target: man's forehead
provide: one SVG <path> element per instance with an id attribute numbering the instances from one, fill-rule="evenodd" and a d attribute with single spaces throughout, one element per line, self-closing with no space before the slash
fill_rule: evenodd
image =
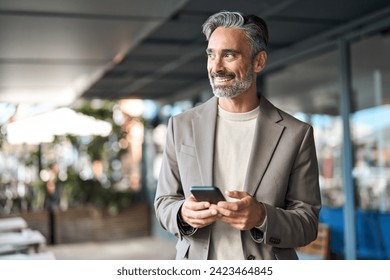
<path id="1" fill-rule="evenodd" d="M 209 40 L 210 40 L 214 37 L 226 36 L 227 37 L 239 37 L 241 38 L 246 36 L 244 30 L 239 28 L 227 27 L 217 27 L 211 34 Z"/>
<path id="2" fill-rule="evenodd" d="M 238 51 L 240 49 L 249 47 L 249 43 L 246 37 L 245 32 L 241 29 L 236 28 L 232 28 L 218 27 L 211 35 L 209 39 L 208 45 L 208 49 L 213 50 L 218 50 L 227 49 L 234 50 Z"/>

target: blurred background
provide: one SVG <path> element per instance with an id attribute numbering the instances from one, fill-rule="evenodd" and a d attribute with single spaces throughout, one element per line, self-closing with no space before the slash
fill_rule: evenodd
<path id="1" fill-rule="evenodd" d="M 390 99 L 390 5 L 388 0 L 246 0 L 242 1 L 226 0 L 110 0 L 0 0 L 0 258 L 111 259 L 174 259 L 174 239 L 161 229 L 155 220 L 153 202 L 165 138 L 166 125 L 169 117 L 189 109 L 209 99 L 212 95 L 207 76 L 205 51 L 207 44 L 201 32 L 201 25 L 212 14 L 221 10 L 240 11 L 263 17 L 268 23 L 270 35 L 267 67 L 258 78 L 259 91 L 277 106 L 314 126 L 323 204 L 320 219 L 330 230 L 328 249 L 332 259 L 390 259 Z"/>

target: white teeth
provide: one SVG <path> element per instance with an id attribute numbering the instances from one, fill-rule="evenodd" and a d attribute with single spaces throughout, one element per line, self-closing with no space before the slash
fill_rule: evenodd
<path id="1" fill-rule="evenodd" d="M 216 78 L 216 81 L 221 82 L 225 82 L 230 80 L 225 78 L 225 79 Z"/>

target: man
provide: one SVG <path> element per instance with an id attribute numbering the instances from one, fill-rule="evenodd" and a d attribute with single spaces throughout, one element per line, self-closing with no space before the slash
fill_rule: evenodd
<path id="1" fill-rule="evenodd" d="M 171 118 L 168 125 L 167 140 L 155 200 L 156 215 L 162 226 L 178 238 L 176 259 L 298 259 L 294 248 L 308 244 L 316 238 L 319 212 L 321 207 L 316 154 L 311 126 L 296 119 L 273 106 L 266 98 L 257 96 L 256 77 L 265 67 L 267 56 L 268 31 L 265 22 L 257 16 L 247 16 L 237 12 L 220 12 L 210 17 L 203 25 L 203 31 L 208 41 L 207 53 L 208 59 L 207 67 L 210 81 L 215 97 L 195 108 Z M 197 201 L 190 191 L 190 187 L 198 185 L 215 185 L 224 191 L 227 200 L 213 204 L 203 201 Z"/>
<path id="2" fill-rule="evenodd" d="M 60 203 L 61 192 L 59 183 L 58 178 L 59 168 L 57 164 L 53 162 L 49 164 L 49 179 L 46 183 L 46 190 L 45 205 L 48 210 L 48 218 L 50 233 L 49 231 L 50 236 L 49 240 L 50 244 L 56 244 L 57 240 L 56 239 L 56 211 Z"/>

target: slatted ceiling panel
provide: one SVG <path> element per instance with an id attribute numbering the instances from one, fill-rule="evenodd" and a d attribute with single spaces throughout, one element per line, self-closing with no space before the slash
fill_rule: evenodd
<path id="1" fill-rule="evenodd" d="M 140 59 L 138 60 L 143 60 L 149 56 L 154 57 L 158 60 L 164 60 L 167 58 L 176 58 L 179 52 L 183 47 L 182 45 L 168 44 L 147 43 L 143 43 L 133 50 L 132 54 L 136 59 L 139 55 Z"/>
<path id="2" fill-rule="evenodd" d="M 300 1 L 249 1 L 241 3 L 238 9 L 236 1 L 212 1 L 202 0 L 198 1 L 190 1 L 166 22 L 157 28 L 135 48 L 130 52 L 125 64 L 117 66 L 122 69 L 127 67 L 131 70 L 127 73 L 138 79 L 149 80 L 141 86 L 134 86 L 130 83 L 121 89 L 121 94 L 128 96 L 140 96 L 146 98 L 168 99 L 171 95 L 171 100 L 178 96 L 187 97 L 186 92 L 190 91 L 191 87 L 195 88 L 202 84 L 207 86 L 208 82 L 206 66 L 206 59 L 202 52 L 208 46 L 201 31 L 201 26 L 208 16 L 215 12 L 223 9 L 236 10 L 264 15 L 269 23 L 271 33 L 270 58 L 273 51 L 290 46 L 298 41 L 301 41 L 344 22 L 344 20 L 337 17 L 329 18 L 320 16 L 319 6 L 326 3 L 317 2 L 315 6 L 309 8 L 310 13 L 299 13 L 299 17 L 294 15 L 297 10 L 301 10 L 306 5 Z M 159 66 L 149 68 L 150 64 L 142 59 L 149 56 L 155 58 Z M 180 63 L 188 54 L 197 49 L 201 52 L 184 63 Z M 172 68 L 168 71 L 158 72 L 167 66 Z M 291 10 L 295 12 L 291 14 L 286 11 Z M 194 95 L 200 92 L 193 91 Z"/>
<path id="3" fill-rule="evenodd" d="M 124 80 L 120 79 L 114 79 L 110 80 L 106 79 L 104 81 L 100 81 L 98 85 L 96 85 L 95 90 L 107 91 L 108 92 L 120 90 L 124 86 L 128 83 L 129 80 L 128 79 Z"/>
<path id="4" fill-rule="evenodd" d="M 287 9 L 281 10 L 277 15 L 284 16 L 288 16 L 300 18 L 312 18 L 335 20 L 348 21 L 349 19 L 358 17 L 372 12 L 382 8 L 390 3 L 382 0 L 370 0 L 369 2 L 366 0 L 341 1 L 337 0 L 328 0 L 326 1 L 297 1 Z"/>
<path id="5" fill-rule="evenodd" d="M 282 3 L 286 5 L 290 3 L 294 3 L 297 1 L 285 0 L 280 1 L 270 0 L 264 0 L 260 1 L 256 0 L 246 0 L 239 3 L 235 0 L 212 1 L 208 0 L 198 0 L 196 1 L 191 1 L 183 8 L 184 12 L 189 11 L 193 12 L 202 13 L 207 16 L 214 12 L 222 10 L 236 11 L 253 12 L 259 12 L 262 10 L 267 11 Z"/>
<path id="6" fill-rule="evenodd" d="M 119 92 L 120 91 L 110 89 L 106 90 L 108 89 L 101 90 L 103 89 L 98 89 L 94 87 L 93 89 L 89 89 L 84 92 L 83 97 L 85 99 L 96 99 L 94 98 L 109 100 L 117 100 L 123 98 L 129 98 L 132 96 L 126 96 L 121 93 L 120 95 Z"/>
<path id="7" fill-rule="evenodd" d="M 82 14 L 97 17 L 106 17 L 110 16 L 121 17 L 127 17 L 131 16 L 136 17 L 145 17 L 151 19 L 156 19 L 161 18 L 166 14 L 171 12 L 172 5 L 176 4 L 179 1 L 171 0 L 164 0 L 164 5 L 159 5 L 155 0 L 142 0 L 142 6 L 139 2 L 139 0 L 117 0 L 113 1 L 87 0 L 80 1 L 76 0 L 58 1 L 42 0 L 26 1 L 2 0 L 0 3 L 0 9 L 5 10 L 28 11 L 41 13 L 42 12 L 48 12 L 52 13 L 77 15 Z"/>
<path id="8" fill-rule="evenodd" d="M 310 38 L 314 33 L 319 32 L 326 30 L 330 27 L 328 24 L 314 22 L 309 24 L 306 22 L 289 21 L 283 20 L 283 21 L 275 19 L 271 17 L 271 19 L 267 21 L 269 24 L 270 44 L 271 48 L 269 51 L 277 49 L 281 46 L 286 47 L 290 46 L 294 43 Z M 294 30 L 299 30 L 299 32 L 294 32 Z M 285 26 L 288 25 L 288 28 Z M 271 47 L 274 46 L 274 48 Z"/>
<path id="9" fill-rule="evenodd" d="M 125 86 L 132 82 L 136 81 L 136 77 L 133 75 L 128 73 L 128 71 L 124 71 L 125 74 L 121 75 L 123 74 L 116 72 L 112 72 L 105 76 L 105 78 L 100 80 L 94 87 L 93 89 L 96 90 L 109 90 L 118 91 Z"/>
<path id="10" fill-rule="evenodd" d="M 154 83 L 147 85 L 141 89 L 141 90 L 147 94 L 150 93 L 148 94 L 159 96 L 159 95 L 168 93 L 174 91 L 176 91 L 187 86 L 188 86 L 188 82 L 186 81 L 181 80 L 172 82 L 172 80 L 162 79 L 159 80 L 154 82 Z"/>
<path id="11" fill-rule="evenodd" d="M 204 75 L 204 77 L 207 77 L 207 62 L 206 51 L 207 45 L 203 45 L 205 46 L 200 46 L 199 49 L 198 55 L 194 56 L 184 64 L 178 64 L 170 73 L 181 75 L 179 74 L 194 74 L 194 79 L 197 79 L 199 75 Z"/>
<path id="12" fill-rule="evenodd" d="M 162 67 L 171 61 L 168 57 L 166 60 L 163 56 L 160 56 L 160 58 L 155 60 L 138 58 L 129 59 L 124 63 L 116 67 L 105 75 L 110 75 L 112 73 L 121 73 L 131 76 L 134 72 L 134 76 L 139 76 L 141 75 L 136 73 L 140 73 L 144 75 L 148 74 Z M 110 78 L 109 76 L 107 77 Z"/>
<path id="13" fill-rule="evenodd" d="M 269 63 L 275 53 L 279 61 L 290 47 L 302 41 L 324 33 L 373 13 L 384 11 L 389 8 L 389 0 L 323 0 L 311 1 L 289 0 L 248 0 L 244 1 L 230 0 L 142 0 L 118 0 L 114 1 L 98 0 L 71 0 L 59 2 L 44 0 L 28 1 L 1 0 L 0 5 L 0 33 L 1 37 L 0 60 L 0 101 L 11 101 L 29 100 L 39 102 L 45 101 L 58 102 L 61 90 L 65 87 L 72 87 L 74 80 L 87 77 L 86 90 L 78 93 L 87 98 L 113 99 L 136 95 L 142 98 L 154 96 L 167 100 L 184 95 L 182 80 L 190 81 L 188 74 L 193 73 L 194 88 L 199 82 L 199 76 L 206 67 L 203 51 L 207 45 L 200 26 L 212 14 L 221 10 L 237 10 L 262 16 L 267 20 L 270 31 Z M 119 52 L 125 56 L 124 62 L 115 65 L 113 71 L 102 73 L 101 83 L 90 76 L 99 70 L 103 71 Z M 165 75 L 171 81 L 164 96 L 155 93 L 149 83 L 156 83 L 156 89 Z M 144 92 L 141 87 L 132 86 L 145 78 L 149 80 Z M 163 69 L 169 65 L 170 70 L 156 75 L 156 70 Z M 15 71 L 16 67 L 23 68 L 26 74 L 21 77 L 22 71 Z M 199 60 L 197 66 L 193 65 L 193 60 Z M 122 76 L 129 75 L 128 81 Z M 201 53 L 193 55 L 199 49 Z"/>
<path id="14" fill-rule="evenodd" d="M 155 41 L 160 40 L 161 43 L 167 40 L 174 42 L 177 42 L 181 44 L 187 44 L 192 43 L 193 40 L 198 38 L 201 31 L 201 27 L 203 23 L 207 17 L 201 16 L 188 16 L 185 14 L 180 14 L 177 19 L 172 19 L 159 28 L 148 37 L 147 41 Z"/>
<path id="15" fill-rule="evenodd" d="M 123 67 L 131 66 L 137 63 L 141 64 L 146 63 L 166 63 L 171 61 L 175 59 L 177 54 L 178 53 L 172 53 L 170 49 L 168 47 L 168 49 L 170 53 L 163 54 L 155 49 L 153 53 L 149 53 L 144 50 L 138 48 L 135 50 L 129 55 L 124 58 L 117 66 L 120 70 Z"/>
<path id="16" fill-rule="evenodd" d="M 69 0 L 58 3 L 54 1 L 38 0 L 33 3 L 28 0 L 15 1 L 11 0 L 1 0 L 0 5 L 0 33 L 1 37 L 0 60 L 0 101 L 21 102 L 31 101 L 31 103 L 48 102 L 56 104 L 63 101 L 67 104 L 69 97 L 61 101 L 60 94 L 66 88 L 74 88 L 74 83 L 84 79 L 86 88 L 94 83 L 94 74 L 107 66 L 118 53 L 123 53 L 133 48 L 168 17 L 181 7 L 185 0 L 168 0 L 163 2 L 156 0 L 118 0 L 114 1 L 98 0 Z M 30 73 L 22 77 L 13 71 L 12 65 L 18 65 Z M 17 85 L 11 84 L 8 77 L 20 77 Z M 75 92 L 75 98 L 84 92 Z M 49 77 L 53 72 L 57 76 L 53 78 Z M 50 86 L 55 80 L 56 87 Z M 70 75 L 63 75 L 64 71 Z"/>

